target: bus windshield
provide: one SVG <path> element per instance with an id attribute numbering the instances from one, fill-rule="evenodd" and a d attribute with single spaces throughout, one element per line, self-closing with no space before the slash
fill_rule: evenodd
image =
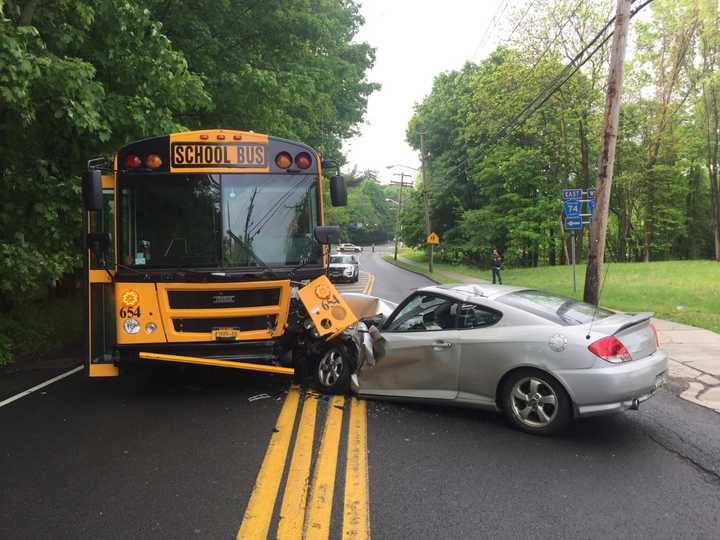
<path id="1" fill-rule="evenodd" d="M 317 181 L 316 175 L 260 174 L 135 174 L 120 176 L 119 227 L 121 264 L 141 268 L 160 268 L 183 267 L 199 268 L 280 266 L 322 262 L 322 251 L 313 238 L 314 227 L 319 224 Z"/>

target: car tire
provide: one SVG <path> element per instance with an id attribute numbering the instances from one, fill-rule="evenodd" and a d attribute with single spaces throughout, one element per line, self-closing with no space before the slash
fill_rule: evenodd
<path id="1" fill-rule="evenodd" d="M 558 381 L 548 374 L 542 371 L 533 369 L 522 369 L 512 373 L 502 385 L 501 396 L 503 410 L 510 423 L 525 432 L 537 435 L 549 435 L 558 433 L 566 429 L 572 420 L 572 403 L 566 391 Z"/>
<path id="2" fill-rule="evenodd" d="M 356 274 L 354 276 L 352 281 L 355 283 L 359 281 L 359 269 Z"/>
<path id="3" fill-rule="evenodd" d="M 315 365 L 313 372 L 313 378 L 315 387 L 321 392 L 325 394 L 344 394 L 348 392 L 350 388 L 350 377 L 352 369 L 352 359 L 348 348 L 342 344 L 334 344 L 326 348 Z"/>

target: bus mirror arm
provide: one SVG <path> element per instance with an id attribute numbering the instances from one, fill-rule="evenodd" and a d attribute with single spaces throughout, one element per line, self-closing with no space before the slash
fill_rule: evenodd
<path id="1" fill-rule="evenodd" d="M 314 229 L 314 233 L 315 239 L 320 245 L 328 245 L 339 242 L 340 234 L 340 230 L 339 226 L 319 226 Z"/>
<path id="2" fill-rule="evenodd" d="M 103 207 L 102 171 L 99 169 L 89 169 L 84 176 L 82 186 L 83 200 L 86 211 L 101 211 Z"/>
<path id="3" fill-rule="evenodd" d="M 330 189 L 331 201 L 333 206 L 347 206 L 347 190 L 344 177 L 339 175 L 337 175 L 330 178 Z"/>
<path id="4" fill-rule="evenodd" d="M 330 189 L 331 201 L 333 206 L 347 206 L 347 190 L 344 177 L 340 173 L 340 165 L 336 160 L 328 159 L 322 161 L 322 167 L 325 169 L 334 168 L 335 172 L 334 176 L 330 177 Z"/>
<path id="5" fill-rule="evenodd" d="M 110 251 L 111 241 L 111 235 L 107 232 L 92 232 L 87 234 L 87 246 L 96 257 L 100 260 L 105 260 Z"/>

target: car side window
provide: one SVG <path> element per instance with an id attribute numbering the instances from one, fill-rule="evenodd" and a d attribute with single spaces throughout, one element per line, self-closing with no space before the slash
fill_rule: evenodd
<path id="1" fill-rule="evenodd" d="M 502 313 L 474 304 L 463 304 L 458 311 L 458 329 L 473 329 L 491 326 L 498 322 L 502 317 Z"/>
<path id="2" fill-rule="evenodd" d="M 455 310 L 453 306 L 458 305 L 453 300 L 439 296 L 420 293 L 411 298 L 392 318 L 383 330 L 389 332 L 406 332 L 447 330 L 455 328 Z"/>

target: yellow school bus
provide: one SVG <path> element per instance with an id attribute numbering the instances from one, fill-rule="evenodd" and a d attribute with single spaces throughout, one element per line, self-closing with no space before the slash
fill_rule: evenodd
<path id="1" fill-rule="evenodd" d="M 307 343 L 329 343 L 357 320 L 326 277 L 328 243 L 337 241 L 338 229 L 323 225 L 323 164 L 337 171 L 329 182 L 333 205 L 346 205 L 347 193 L 336 162 L 322 160 L 316 151 L 304 144 L 252 132 L 225 130 L 205 130 L 171 134 L 137 141 L 122 147 L 111 160 L 91 159 L 83 184 L 84 208 L 84 262 L 86 285 L 85 363 L 90 377 L 116 376 L 139 366 L 162 362 L 192 363 L 290 374 L 320 349 Z"/>

